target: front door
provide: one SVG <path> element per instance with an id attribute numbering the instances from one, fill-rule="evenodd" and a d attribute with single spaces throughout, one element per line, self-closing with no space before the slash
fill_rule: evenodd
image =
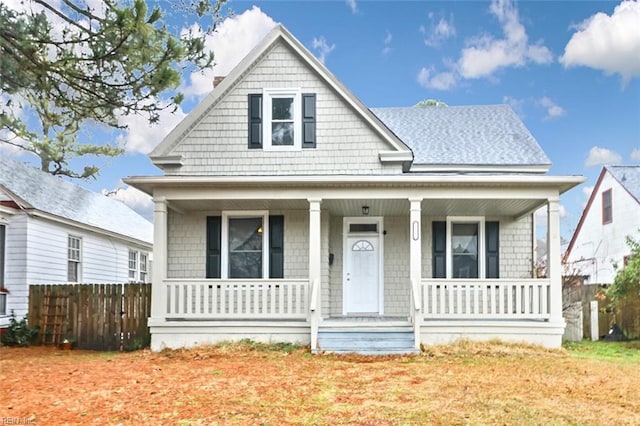
<path id="1" fill-rule="evenodd" d="M 344 301 L 344 314 L 380 314 L 380 259 L 379 234 L 371 235 L 348 235 L 345 241 Z"/>

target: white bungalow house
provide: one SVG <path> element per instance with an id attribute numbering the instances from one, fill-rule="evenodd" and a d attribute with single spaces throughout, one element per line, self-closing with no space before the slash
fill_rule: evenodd
<path id="1" fill-rule="evenodd" d="M 149 282 L 153 231 L 153 224 L 119 201 L 90 191 L 41 171 L 29 165 L 0 157 L 0 289 L 0 328 L 7 327 L 12 310 L 19 319 L 28 312 L 29 284 L 74 283 L 121 283 L 133 281 Z"/>
<path id="2" fill-rule="evenodd" d="M 586 284 L 594 284 L 607 285 L 612 283 L 616 274 L 616 266 L 620 268 L 624 266 L 626 257 L 630 254 L 630 248 L 626 243 L 626 238 L 630 236 L 636 239 L 640 238 L 640 166 L 604 166 L 595 185 L 565 254 L 566 260 L 576 274 L 583 276 Z"/>
<path id="3" fill-rule="evenodd" d="M 165 172 L 163 176 L 131 177 L 126 182 L 154 196 L 154 260 L 151 328 L 153 350 L 245 338 L 310 344 L 312 351 L 412 352 L 424 344 L 446 343 L 459 338 L 482 339 L 499 338 L 559 347 L 565 324 L 561 312 L 561 267 L 558 205 L 559 195 L 584 181 L 582 177 L 548 176 L 549 160 L 509 106 L 368 109 L 283 27 L 278 25 L 150 154 L 152 161 Z M 542 205 L 548 205 L 549 279 L 534 279 L 533 264 L 534 237 L 532 213 Z"/>

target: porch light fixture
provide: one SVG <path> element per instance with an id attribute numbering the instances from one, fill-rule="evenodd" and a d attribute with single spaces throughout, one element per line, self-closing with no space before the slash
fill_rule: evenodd
<path id="1" fill-rule="evenodd" d="M 366 216 L 369 214 L 369 206 L 362 206 L 362 214 Z"/>

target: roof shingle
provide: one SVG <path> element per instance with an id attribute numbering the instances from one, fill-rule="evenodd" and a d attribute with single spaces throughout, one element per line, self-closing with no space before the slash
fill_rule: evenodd
<path id="1" fill-rule="evenodd" d="M 550 161 L 537 142 L 518 117 L 508 105 L 483 105 L 479 106 L 374 108 L 370 110 L 414 152 L 414 164 L 433 165 L 526 166 L 533 165 L 550 165 Z"/>
<path id="2" fill-rule="evenodd" d="M 0 189 L 5 189 L 11 194 L 16 196 L 33 208 L 62 218 L 89 225 L 108 231 L 149 243 L 153 242 L 153 225 L 147 220 L 120 201 L 88 190 L 39 170 L 29 165 L 0 157 Z"/>

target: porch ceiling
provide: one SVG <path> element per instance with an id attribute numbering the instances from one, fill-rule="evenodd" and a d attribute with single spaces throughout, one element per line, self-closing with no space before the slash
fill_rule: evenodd
<path id="1" fill-rule="evenodd" d="M 422 201 L 422 209 L 423 215 L 432 216 L 505 216 L 518 217 L 528 213 L 545 204 L 547 200 L 537 199 L 428 199 Z M 252 199 L 248 200 L 172 200 L 169 204 L 170 208 L 181 211 L 256 210 L 308 210 L 309 204 L 306 199 L 276 200 Z M 334 216 L 363 216 L 362 206 L 369 207 L 369 216 L 404 216 L 409 214 L 410 203 L 408 199 L 389 199 L 354 198 L 350 199 L 326 199 L 322 201 L 322 209 L 327 210 Z"/>
<path id="2" fill-rule="evenodd" d="M 505 216 L 518 217 L 531 212 L 545 204 L 547 200 L 535 199 L 428 199 L 421 202 L 422 214 L 426 216 Z M 322 204 L 322 209 L 329 209 L 332 214 L 340 216 L 362 216 L 362 206 L 369 206 L 369 216 L 401 216 L 409 214 L 410 205 L 409 200 L 349 199 L 351 200 L 325 200 Z"/>

